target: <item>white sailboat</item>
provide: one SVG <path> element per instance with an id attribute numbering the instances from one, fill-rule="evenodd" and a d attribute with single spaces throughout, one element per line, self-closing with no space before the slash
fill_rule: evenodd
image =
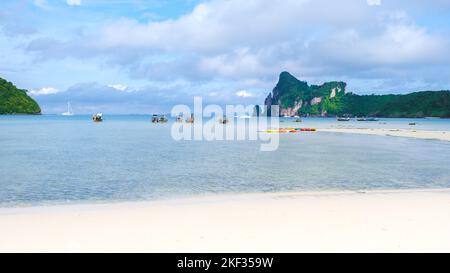
<path id="1" fill-rule="evenodd" d="M 70 102 L 68 102 L 67 105 L 67 112 L 62 113 L 63 116 L 73 116 L 74 114 L 72 111 L 70 104 Z"/>

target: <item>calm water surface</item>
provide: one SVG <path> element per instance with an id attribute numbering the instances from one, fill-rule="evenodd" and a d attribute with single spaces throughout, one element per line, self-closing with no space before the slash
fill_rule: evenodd
<path id="1" fill-rule="evenodd" d="M 174 141 L 170 135 L 170 124 L 153 124 L 149 122 L 151 116 L 106 116 L 103 123 L 92 123 L 89 116 L 77 116 L 69 117 L 45 115 L 41 116 L 0 116 L 0 203 L 1 207 L 86 202 L 106 202 L 161 199 L 206 194 L 227 193 L 293 191 L 311 191 L 389 189 L 444 188 L 450 187 L 450 142 L 378 136 L 324 133 L 281 134 L 279 150 L 272 152 L 261 152 L 259 141 Z M 310 118 L 299 124 L 287 119 L 280 126 L 329 128 L 344 127 L 412 128 L 431 130 L 450 130 L 450 120 L 438 119 L 382 119 L 378 122 L 338 122 L 333 119 L 318 119 Z M 415 127 L 408 126 L 408 122 L 417 122 Z"/>

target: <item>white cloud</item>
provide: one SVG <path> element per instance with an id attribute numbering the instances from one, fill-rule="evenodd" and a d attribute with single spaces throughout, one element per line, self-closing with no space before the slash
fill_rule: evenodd
<path id="1" fill-rule="evenodd" d="M 29 93 L 29 94 L 38 96 L 41 95 L 46 95 L 55 94 L 59 92 L 59 90 L 55 88 L 51 87 L 42 87 L 44 88 L 30 90 Z"/>
<path id="2" fill-rule="evenodd" d="M 41 37 L 30 42 L 27 48 L 39 60 L 73 58 L 84 60 L 106 60 L 108 66 L 121 69 L 134 79 L 142 79 L 164 83 L 180 80 L 192 83 L 209 82 L 232 83 L 253 82 L 252 86 L 239 84 L 234 85 L 227 95 L 236 98 L 235 88 L 254 90 L 266 89 L 273 86 L 279 73 L 286 70 L 303 79 L 317 83 L 326 80 L 355 79 L 362 81 L 368 78 L 407 80 L 422 76 L 420 69 L 438 71 L 442 80 L 449 75 L 437 66 L 449 66 L 450 40 L 444 31 L 430 30 L 414 21 L 415 11 L 408 10 L 412 2 L 419 6 L 418 1 L 400 1 L 382 5 L 381 0 L 343 0 L 339 1 L 317 0 L 275 0 L 271 1 L 251 0 L 246 1 L 228 0 L 210 0 L 197 5 L 192 11 L 178 18 L 144 22 L 127 18 L 93 24 L 78 34 L 64 40 Z M 210 94 L 212 90 L 222 90 L 214 87 L 204 91 L 204 95 Z M 118 91 L 124 87 L 110 85 Z M 241 92 L 241 99 L 246 96 Z M 375 9 L 371 6 L 381 6 Z"/>
<path id="3" fill-rule="evenodd" d="M 48 0 L 33 0 L 33 4 L 38 7 L 44 9 L 48 10 L 49 8 L 50 10 L 50 6 L 48 2 L 46 1 Z"/>
<path id="4" fill-rule="evenodd" d="M 81 0 L 66 0 L 66 3 L 70 6 L 77 6 L 81 5 Z"/>
<path id="5" fill-rule="evenodd" d="M 371 6 L 380 6 L 381 4 L 381 0 L 366 0 L 368 5 Z"/>
<path id="6" fill-rule="evenodd" d="M 245 98 L 249 97 L 253 97 L 254 95 L 253 93 L 249 92 L 246 90 L 239 90 L 241 91 L 237 91 L 235 94 L 236 96 Z"/>
<path id="7" fill-rule="evenodd" d="M 77 112 L 86 114 L 98 112 L 108 113 L 112 114 L 117 113 L 142 113 L 169 112 L 173 104 L 191 104 L 193 96 L 200 96 L 203 94 L 196 90 L 202 89 L 206 86 L 199 85 L 193 86 L 185 86 L 178 84 L 173 84 L 169 86 L 164 86 L 160 84 L 145 86 L 135 89 L 131 92 L 112 91 L 111 87 L 93 82 L 88 83 L 81 83 L 73 85 L 63 92 L 41 96 L 35 96 L 35 98 L 42 108 L 44 113 L 59 113 L 63 111 L 68 100 L 72 105 L 76 106 Z M 232 94 L 228 94 L 227 89 L 221 89 L 216 96 L 204 96 L 204 103 L 222 105 L 243 103 L 243 99 L 237 98 Z M 208 86 L 207 90 L 210 90 Z"/>
<path id="8" fill-rule="evenodd" d="M 33 3 L 37 6 L 42 6 L 47 4 L 47 1 L 45 0 L 33 0 Z"/>
<path id="9" fill-rule="evenodd" d="M 128 88 L 128 86 L 120 84 L 111 84 L 107 86 L 110 87 L 119 91 L 126 91 Z"/>
<path id="10" fill-rule="evenodd" d="M 249 78 L 258 78 L 276 74 L 283 69 L 298 69 L 305 67 L 309 70 L 319 69 L 315 63 L 323 58 L 314 54 L 316 50 L 310 44 L 318 44 L 327 56 L 332 54 L 348 56 L 350 62 L 367 63 L 372 60 L 378 64 L 382 60 L 392 63 L 410 62 L 420 58 L 432 51 L 426 49 L 427 45 L 435 45 L 437 38 L 411 23 L 407 24 L 378 13 L 369 8 L 360 0 L 343 0 L 336 4 L 322 0 L 310 1 L 294 0 L 272 1 L 220 1 L 216 0 L 197 5 L 192 12 L 177 19 L 158 22 L 142 23 L 132 20 L 120 20 L 105 27 L 97 34 L 95 39 L 87 39 L 93 42 L 88 50 L 109 54 L 113 52 L 112 60 L 124 65 L 130 64 L 130 72 L 143 77 L 156 77 L 160 74 L 165 75 L 177 74 L 191 79 L 195 77 L 235 79 L 244 77 Z M 158 60 L 161 53 L 178 56 L 170 61 Z M 352 54 L 356 51 L 370 54 L 371 60 Z M 380 5 L 382 0 L 367 0 L 368 5 Z M 144 60 L 150 56 L 156 56 L 156 61 L 151 59 L 147 64 Z M 118 58 L 117 52 L 127 52 Z M 248 19 L 248 14 L 252 14 L 252 18 Z M 354 33 L 350 37 L 347 33 Z"/>

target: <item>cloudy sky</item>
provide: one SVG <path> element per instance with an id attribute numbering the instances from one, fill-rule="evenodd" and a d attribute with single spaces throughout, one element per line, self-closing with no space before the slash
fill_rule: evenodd
<path id="1" fill-rule="evenodd" d="M 95 111 L 110 113 L 151 113 L 159 111 L 169 111 L 174 104 L 190 103 L 194 95 L 201 95 L 207 103 L 260 103 L 275 84 L 281 71 L 288 71 L 299 78 L 317 84 L 324 81 L 341 80 L 348 82 L 348 91 L 363 94 L 403 93 L 412 91 L 450 89 L 450 0 L 444 0 L 219 0 L 204 1 L 194 0 L 1 0 L 0 5 L 0 76 L 13 82 L 19 87 L 28 89 L 30 93 L 41 105 L 45 113 L 58 113 L 64 111 L 66 102 L 71 100 L 75 113 L 91 113 Z"/>

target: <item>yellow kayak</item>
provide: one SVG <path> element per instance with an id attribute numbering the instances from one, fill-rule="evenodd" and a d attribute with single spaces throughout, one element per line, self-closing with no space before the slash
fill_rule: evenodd
<path id="1" fill-rule="evenodd" d="M 308 131 L 316 131 L 316 129 L 314 128 L 281 128 L 277 129 L 270 129 L 263 132 L 272 133 L 289 133 L 287 132 L 294 133 Z"/>

